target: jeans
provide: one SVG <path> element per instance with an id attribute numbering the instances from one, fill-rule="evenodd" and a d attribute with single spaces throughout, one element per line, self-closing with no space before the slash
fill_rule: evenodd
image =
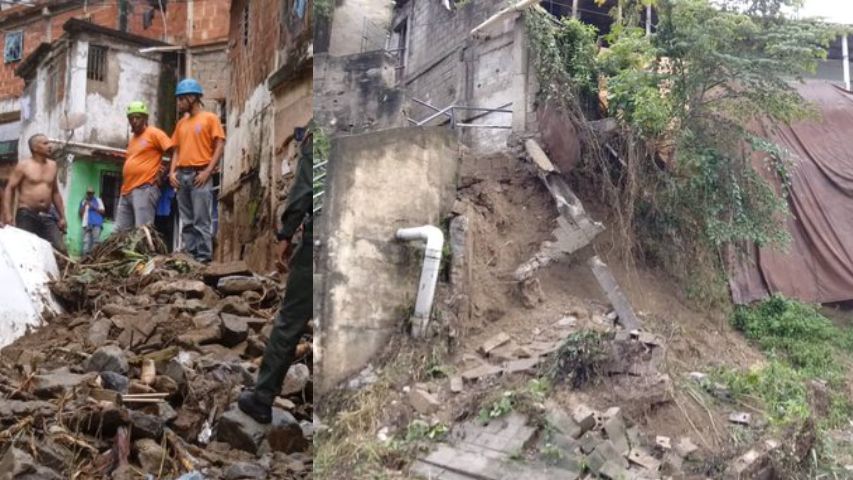
<path id="1" fill-rule="evenodd" d="M 66 248 L 64 243 L 63 234 L 60 230 L 55 220 L 48 213 L 41 213 L 25 208 L 18 208 L 15 221 L 16 227 L 34 234 L 51 243 L 52 247 L 56 250 L 62 253 L 66 253 Z"/>
<path id="2" fill-rule="evenodd" d="M 193 182 L 199 171 L 185 168 L 178 168 L 177 175 L 179 186 L 176 194 L 182 226 L 182 235 L 183 249 L 197 260 L 203 262 L 209 262 L 212 258 L 212 177 L 202 187 L 194 187 Z"/>
<path id="3" fill-rule="evenodd" d="M 156 185 L 148 184 L 133 189 L 129 194 L 121 196 L 117 207 L 116 218 L 116 231 L 125 231 L 139 226 L 153 224 L 155 217 L 157 204 L 160 196 L 160 190 Z"/>
<path id="4" fill-rule="evenodd" d="M 272 405 L 276 396 L 280 393 L 285 376 L 293 361 L 298 343 L 311 317 L 313 308 L 313 260 L 312 256 L 313 248 L 310 237 L 304 239 L 297 249 L 292 264 L 292 269 L 288 276 L 285 293 L 275 320 L 272 332 L 264 353 L 254 391 L 256 399 L 267 405 Z"/>
<path id="5" fill-rule="evenodd" d="M 84 227 L 83 242 L 83 254 L 87 255 L 100 243 L 100 239 L 102 228 L 99 224 L 96 226 L 90 226 Z"/>

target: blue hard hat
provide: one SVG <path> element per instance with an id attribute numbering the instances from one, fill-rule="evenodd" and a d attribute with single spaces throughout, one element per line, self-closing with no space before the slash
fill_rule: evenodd
<path id="1" fill-rule="evenodd" d="M 176 88 L 175 95 L 178 96 L 182 95 L 191 94 L 203 95 L 203 90 L 199 82 L 194 79 L 188 78 L 179 82 Z"/>

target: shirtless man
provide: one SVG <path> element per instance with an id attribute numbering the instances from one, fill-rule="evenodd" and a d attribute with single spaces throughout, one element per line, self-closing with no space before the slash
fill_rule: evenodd
<path id="1" fill-rule="evenodd" d="M 47 137 L 42 134 L 35 134 L 27 140 L 33 157 L 19 162 L 9 179 L 3 197 L 3 217 L 0 225 L 9 224 L 33 233 L 50 242 L 55 249 L 61 252 L 66 251 L 61 230 L 65 231 L 66 225 L 63 202 L 57 184 L 57 163 L 50 158 L 52 151 Z M 17 189 L 18 205 L 17 213 L 13 216 L 14 195 Z M 51 214 L 51 205 L 55 206 L 56 221 Z"/>

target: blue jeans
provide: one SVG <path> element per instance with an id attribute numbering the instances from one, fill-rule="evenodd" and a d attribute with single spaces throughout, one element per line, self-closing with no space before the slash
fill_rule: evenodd
<path id="1" fill-rule="evenodd" d="M 99 225 L 95 226 L 90 226 L 84 227 L 83 242 L 83 254 L 87 255 L 100 243 L 100 239 L 102 228 L 102 226 Z"/>
<path id="2" fill-rule="evenodd" d="M 182 226 L 182 235 L 183 249 L 197 260 L 203 262 L 209 262 L 212 258 L 212 177 L 202 187 L 194 187 L 193 182 L 199 172 L 192 169 L 178 168 L 177 175 L 179 186 L 176 194 Z"/>

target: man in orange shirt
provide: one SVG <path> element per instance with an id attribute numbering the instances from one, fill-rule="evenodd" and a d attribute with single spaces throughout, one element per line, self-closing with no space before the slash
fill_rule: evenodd
<path id="1" fill-rule="evenodd" d="M 211 112 L 204 111 L 202 101 L 203 91 L 200 84 L 192 79 L 185 79 L 178 83 L 176 90 L 178 109 L 183 116 L 176 125 L 172 138 L 175 150 L 170 167 L 169 181 L 177 191 L 177 198 L 182 226 L 183 250 L 192 255 L 196 260 L 206 263 L 212 259 L 212 174 L 215 170 L 224 150 L 225 135 L 219 118 Z"/>
<path id="2" fill-rule="evenodd" d="M 162 157 L 173 147 L 172 141 L 165 132 L 153 126 L 148 125 L 148 109 L 142 101 L 134 101 L 127 106 L 127 117 L 133 134 L 128 143 L 126 159 L 123 170 L 123 181 L 116 216 L 116 231 L 125 231 L 135 227 L 153 224 L 160 192 L 158 181 Z"/>

